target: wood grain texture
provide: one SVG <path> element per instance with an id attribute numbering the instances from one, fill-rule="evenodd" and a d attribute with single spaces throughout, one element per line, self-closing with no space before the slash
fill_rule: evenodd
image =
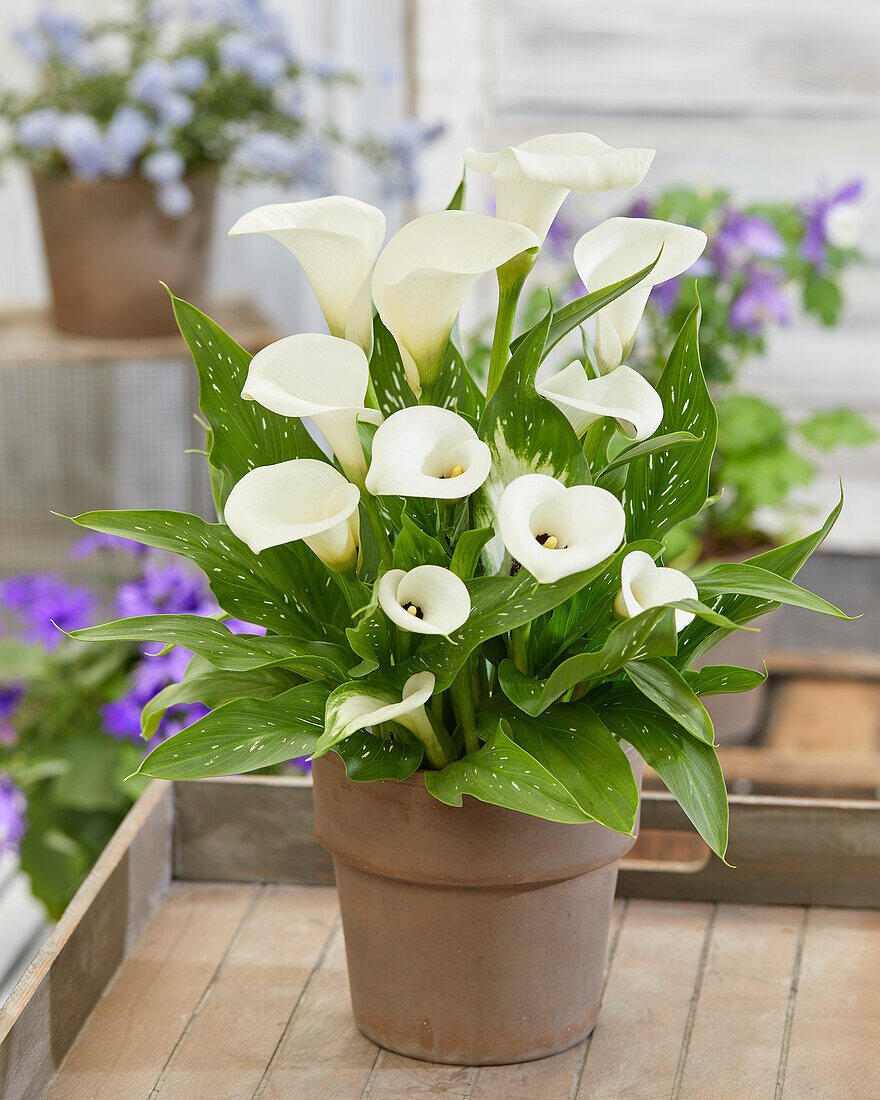
<path id="1" fill-rule="evenodd" d="M 875 754 L 877 769 L 880 770 L 880 683 L 804 678 L 789 680 L 778 688 L 766 737 L 768 745 L 801 753 L 808 757 L 818 753 L 832 754 L 846 764 L 850 756 Z"/>
<path id="2" fill-rule="evenodd" d="M 153 783 L 126 817 L 88 877 L 0 1011 L 0 1095 L 6 1100 L 30 1100 L 46 1087 L 137 935 L 157 908 L 169 881 L 172 801 L 169 790 Z"/>
<path id="3" fill-rule="evenodd" d="M 243 777 L 175 784 L 174 874 L 176 878 L 232 881 L 328 884 L 333 883 L 332 860 L 314 839 L 311 780 L 292 777 Z"/>
<path id="4" fill-rule="evenodd" d="M 209 884 L 173 885 L 170 894 L 134 944 L 123 965 L 90 1016 L 46 1094 L 47 1100 L 89 1100 L 94 1096 L 147 1097 L 226 954 L 246 913 L 255 899 L 258 887 Z M 218 1041 L 225 1045 L 227 1037 L 220 1034 Z"/>
<path id="5" fill-rule="evenodd" d="M 590 1042 L 577 1096 L 581 1100 L 601 1096 L 648 1100 L 671 1094 L 696 984 L 702 969 L 706 939 L 713 910 L 711 906 L 668 902 L 629 902 L 605 990 L 599 1020 Z"/>

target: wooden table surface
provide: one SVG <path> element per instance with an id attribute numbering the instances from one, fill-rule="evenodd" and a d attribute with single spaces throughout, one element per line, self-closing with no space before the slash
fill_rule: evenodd
<path id="1" fill-rule="evenodd" d="M 329 887 L 176 882 L 133 946 L 64 1061 L 46 1096 L 58 1100 L 208 1100 L 261 1097 L 283 1100 L 357 1100 L 361 1098 L 453 1097 L 472 1100 L 607 1100 L 669 1097 L 720 1100 L 880 1097 L 880 915 L 878 911 L 630 900 L 616 902 L 602 1010 L 596 1030 L 588 1042 L 552 1058 L 519 1066 L 476 1069 L 430 1065 L 381 1051 L 356 1031 L 349 1005 L 344 949 L 335 890 Z"/>

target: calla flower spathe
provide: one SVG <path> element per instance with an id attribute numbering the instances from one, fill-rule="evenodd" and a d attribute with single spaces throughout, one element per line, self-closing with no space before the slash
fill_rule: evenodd
<path id="1" fill-rule="evenodd" d="M 254 468 L 238 481 L 228 496 L 224 509 L 224 519 L 229 528 L 256 553 L 273 546 L 303 540 L 328 568 L 336 572 L 347 572 L 356 566 L 359 543 L 359 489 L 351 484 L 329 463 L 314 459 L 296 459 L 290 461 Z"/>
<path id="2" fill-rule="evenodd" d="M 491 467 L 491 453 L 487 444 L 477 438 L 476 432 L 466 420 L 450 410 L 432 405 L 419 405 L 397 410 L 380 425 L 373 438 L 371 463 L 366 479 L 366 488 L 372 495 L 393 495 L 453 500 L 461 499 L 473 493 L 485 482 Z"/>
<path id="3" fill-rule="evenodd" d="M 554 403 L 567 417 L 578 435 L 582 436 L 590 425 L 602 417 L 615 417 L 625 435 L 636 441 L 647 439 L 656 431 L 663 418 L 663 406 L 659 394 L 642 375 L 628 367 L 622 366 L 610 373 L 596 378 L 589 378 L 580 362 L 576 360 L 552 377 L 536 381 L 537 392 Z"/>
<path id="4" fill-rule="evenodd" d="M 294 417 L 311 417 L 330 445 L 348 477 L 361 486 L 367 469 L 357 429 L 358 419 L 379 423 L 382 418 L 378 411 L 364 408 L 364 401 L 369 381 L 369 369 L 367 359 L 361 347 L 349 341 L 323 334 L 296 334 L 272 343 L 257 353 L 251 361 L 242 395 L 279 414 Z"/>
<path id="5" fill-rule="evenodd" d="M 385 236 L 386 224 L 384 214 L 373 206 L 345 196 L 328 196 L 300 202 L 271 204 L 258 207 L 242 216 L 229 231 L 230 236 L 261 232 L 273 237 L 287 247 L 298 259 L 313 289 L 324 314 L 331 334 L 357 342 L 369 356 L 372 345 L 372 310 L 369 277 Z"/>
<path id="6" fill-rule="evenodd" d="M 494 153 L 481 153 L 469 148 L 464 155 L 465 163 L 471 170 L 491 174 L 495 191 L 497 216 L 527 226 L 543 241 L 563 201 L 570 191 L 588 194 L 614 189 L 631 189 L 642 181 L 653 159 L 654 149 L 615 149 L 588 132 L 541 136 Z"/>
<path id="7" fill-rule="evenodd" d="M 630 353 L 643 312 L 652 288 L 688 270 L 703 252 L 707 239 L 705 233 L 692 227 L 657 220 L 619 217 L 606 220 L 582 236 L 574 246 L 573 257 L 578 274 L 589 291 L 619 282 L 645 267 L 660 256 L 652 272 L 634 287 L 596 313 L 596 351 L 600 371 L 604 374 L 616 369 Z"/>
<path id="8" fill-rule="evenodd" d="M 396 233 L 379 256 L 372 277 L 372 295 L 381 319 L 398 342 L 410 386 L 416 391 L 437 381 L 451 330 L 467 293 L 478 278 L 526 250 L 539 248 L 540 242 L 534 233 L 520 225 L 476 213 L 448 210 L 417 217 Z"/>
<path id="9" fill-rule="evenodd" d="M 648 554 L 642 551 L 631 551 L 624 559 L 621 569 L 622 587 L 615 598 L 614 607 L 615 614 L 621 618 L 631 618 L 650 608 L 686 599 L 698 599 L 697 589 L 690 577 L 676 569 L 658 566 Z M 675 608 L 674 614 L 676 631 L 680 631 L 694 619 L 695 614 Z"/>
<path id="10" fill-rule="evenodd" d="M 498 531 L 514 563 L 525 568 L 541 583 L 550 583 L 598 564 L 619 548 L 624 536 L 625 516 L 621 503 L 610 493 L 596 486 L 579 485 L 567 487 L 555 478 L 542 474 L 527 474 L 517 478 L 508 485 L 501 498 L 498 510 Z"/>
<path id="11" fill-rule="evenodd" d="M 401 629 L 414 633 L 448 635 L 464 624 L 470 614 L 471 604 L 469 593 L 463 581 L 449 569 L 430 564 L 416 567 L 408 571 L 391 569 L 381 577 L 377 589 L 378 602 L 385 614 Z"/>

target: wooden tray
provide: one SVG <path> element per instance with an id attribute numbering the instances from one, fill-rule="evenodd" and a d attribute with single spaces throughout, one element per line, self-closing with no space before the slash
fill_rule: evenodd
<path id="1" fill-rule="evenodd" d="M 175 785 L 154 783 L 135 806 L 0 1013 L 0 1095 L 6 1100 L 101 1098 L 297 1098 L 450 1096 L 482 1100 L 567 1100 L 571 1097 L 725 1097 L 880 1096 L 880 986 L 880 804 L 733 797 L 731 871 L 693 846 L 682 813 L 669 796 L 647 793 L 643 805 L 644 842 L 621 873 L 602 1013 L 593 1038 L 560 1056 L 522 1066 L 479 1069 L 431 1066 L 382 1052 L 357 1033 L 349 1009 L 344 953 L 330 863 L 312 837 L 311 796 L 307 779 L 244 778 Z M 658 833 L 665 833 L 672 862 L 656 859 Z"/>

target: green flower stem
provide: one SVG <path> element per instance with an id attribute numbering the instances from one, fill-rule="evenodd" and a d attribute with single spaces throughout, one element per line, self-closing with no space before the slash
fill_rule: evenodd
<path id="1" fill-rule="evenodd" d="M 422 744 L 428 762 L 435 770 L 441 770 L 455 759 L 456 753 L 451 739 L 443 726 L 442 721 L 432 717 L 426 710 L 407 716 L 406 725 Z M 435 695 L 432 699 L 432 711 L 435 699 L 442 698 Z"/>
<path id="2" fill-rule="evenodd" d="M 369 593 L 354 571 L 343 573 L 331 571 L 331 575 L 343 595 L 350 612 L 354 615 L 365 607 L 369 599 Z"/>
<path id="3" fill-rule="evenodd" d="M 450 688 L 451 697 L 458 722 L 462 729 L 465 745 L 465 753 L 475 752 L 479 747 L 479 741 L 476 725 L 474 689 L 474 662 L 469 659 L 457 675 Z"/>
<path id="4" fill-rule="evenodd" d="M 516 667 L 525 675 L 529 675 L 529 666 L 527 650 L 527 645 L 530 624 L 526 624 L 511 631 L 509 646 L 509 655 Z"/>
<path id="5" fill-rule="evenodd" d="M 535 256 L 527 252 L 523 252 L 498 268 L 497 274 L 499 286 L 499 303 L 493 338 L 487 387 L 487 397 L 491 397 L 500 383 L 509 360 L 509 350 L 519 298 L 526 278 L 534 263 Z"/>
<path id="6" fill-rule="evenodd" d="M 377 504 L 375 498 L 362 491 L 360 501 L 368 517 L 376 538 L 382 558 L 383 566 L 387 569 L 392 566 L 393 554 L 391 544 Z"/>

